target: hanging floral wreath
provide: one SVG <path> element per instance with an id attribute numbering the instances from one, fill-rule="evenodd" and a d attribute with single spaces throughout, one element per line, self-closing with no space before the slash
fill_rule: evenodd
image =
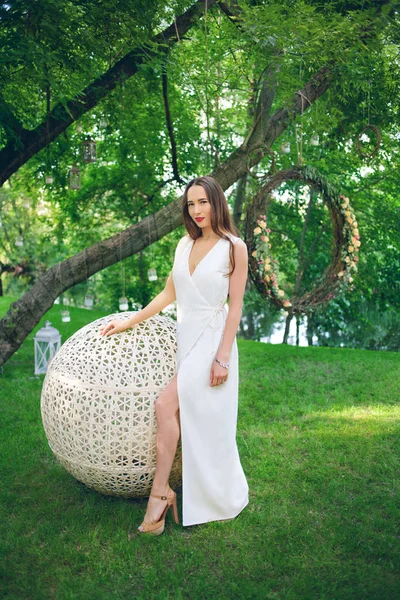
<path id="1" fill-rule="evenodd" d="M 348 198 L 339 194 L 336 190 L 317 170 L 310 167 L 294 167 L 285 171 L 280 171 L 270 178 L 266 184 L 260 189 L 247 213 L 246 232 L 246 240 L 249 250 L 249 258 L 250 274 L 257 288 L 264 296 L 268 296 L 277 307 L 291 313 L 302 313 L 328 301 L 346 289 L 353 290 L 353 274 L 357 272 L 358 252 L 361 245 L 357 221 Z M 267 224 L 266 215 L 260 213 L 265 211 L 271 201 L 271 192 L 286 180 L 299 180 L 316 187 L 320 192 L 329 210 L 333 228 L 333 238 L 331 263 L 314 285 L 312 290 L 289 298 L 278 284 L 279 277 L 278 262 L 272 255 L 269 235 L 271 231 Z"/>

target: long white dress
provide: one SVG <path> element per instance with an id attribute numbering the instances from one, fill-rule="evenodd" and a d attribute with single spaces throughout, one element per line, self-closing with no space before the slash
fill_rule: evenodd
<path id="1" fill-rule="evenodd" d="M 229 242 L 221 237 L 200 262 L 191 277 L 189 267 L 189 256 L 194 241 L 187 234 L 179 242 L 176 249 L 173 270 L 173 279 L 176 293 L 177 309 L 177 387 L 179 400 L 182 454 L 182 525 L 186 526 L 218 520 L 230 519 L 238 515 L 248 503 L 248 485 L 240 460 L 236 440 L 238 405 L 238 352 L 236 336 L 229 357 L 229 373 L 227 381 L 218 386 L 210 386 L 210 370 L 221 341 L 228 312 L 226 303 L 229 290 L 229 278 L 222 275 L 229 272 Z M 234 243 L 241 238 L 228 234 Z"/>

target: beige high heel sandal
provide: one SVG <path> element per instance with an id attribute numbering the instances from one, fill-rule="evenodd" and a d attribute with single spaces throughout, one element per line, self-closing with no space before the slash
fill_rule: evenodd
<path id="1" fill-rule="evenodd" d="M 143 532 L 138 528 L 139 533 L 147 533 L 151 535 L 159 535 L 163 533 L 165 526 L 165 520 L 168 509 L 172 506 L 175 523 L 179 523 L 178 511 L 177 506 L 176 494 L 170 487 L 166 495 L 159 495 L 151 494 L 149 495 L 163 500 L 167 500 L 168 503 L 163 512 L 161 516 L 159 521 L 154 523 L 143 521 L 141 525 Z"/>

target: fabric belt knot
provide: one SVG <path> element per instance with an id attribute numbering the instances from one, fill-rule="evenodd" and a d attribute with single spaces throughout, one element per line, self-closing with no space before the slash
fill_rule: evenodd
<path id="1" fill-rule="evenodd" d="M 225 320 L 224 315 L 228 315 L 224 305 L 220 305 L 216 307 L 210 307 L 210 309 L 214 311 L 211 319 L 209 325 L 213 331 L 212 334 L 212 343 L 211 354 L 217 351 L 216 345 L 220 343 L 222 334 L 223 327 Z M 219 334 L 218 333 L 219 328 L 221 330 Z M 219 336 L 217 340 L 216 338 L 217 334 Z"/>

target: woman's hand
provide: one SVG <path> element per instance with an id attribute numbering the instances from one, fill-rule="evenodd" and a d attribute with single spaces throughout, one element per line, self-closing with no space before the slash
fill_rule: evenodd
<path id="1" fill-rule="evenodd" d="M 126 320 L 117 319 L 119 320 L 113 320 L 108 323 L 100 328 L 100 335 L 104 337 L 104 336 L 108 336 L 116 333 L 121 332 L 129 328 L 129 322 Z"/>
<path id="2" fill-rule="evenodd" d="M 222 366 L 214 360 L 211 367 L 210 378 L 210 383 L 211 387 L 220 385 L 226 381 L 228 377 L 228 369 Z"/>

